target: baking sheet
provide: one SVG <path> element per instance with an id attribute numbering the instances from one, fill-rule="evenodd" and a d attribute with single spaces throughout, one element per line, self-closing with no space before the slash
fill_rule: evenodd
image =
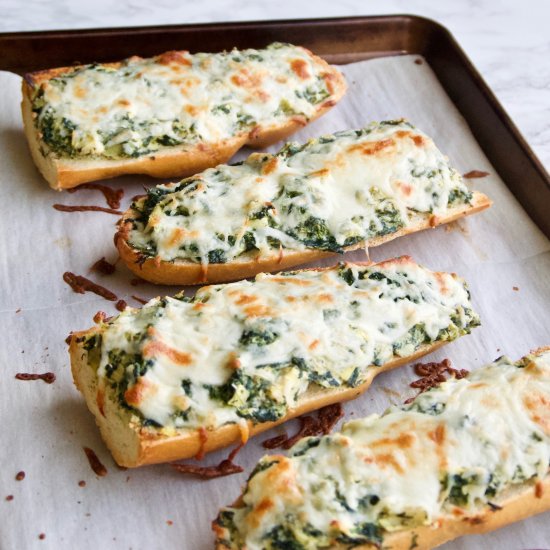
<path id="1" fill-rule="evenodd" d="M 0 294 L 0 359 L 3 371 L 0 399 L 2 429 L 1 508 L 0 548 L 5 549 L 35 548 L 68 549 L 212 549 L 213 537 L 209 526 L 220 507 L 234 501 L 257 459 L 265 452 L 260 442 L 283 431 L 280 427 L 251 441 L 236 458 L 246 471 L 233 476 L 207 481 L 188 478 L 163 465 L 123 471 L 115 466 L 82 399 L 72 384 L 65 339 L 70 331 L 88 328 L 97 310 L 115 314 L 114 304 L 92 294 L 76 295 L 61 279 L 65 270 L 90 277 L 137 307 L 132 294 L 146 298 L 177 291 L 175 287 L 130 286 L 133 275 L 119 263 L 113 276 L 90 274 L 89 267 L 102 256 L 113 262 L 117 256 L 112 241 L 117 216 L 101 213 L 64 213 L 52 210 L 53 203 L 105 205 L 99 192 L 55 193 L 35 170 L 25 143 L 19 113 L 20 77 L 0 72 L 0 199 L 2 204 L 0 262 L 1 285 Z M 532 349 L 550 343 L 550 242 L 536 227 L 492 168 L 428 65 L 415 63 L 419 56 L 404 56 L 360 62 L 342 67 L 350 85 L 348 95 L 334 110 L 294 136 L 298 140 L 351 127 L 360 127 L 370 121 L 404 116 L 434 138 L 462 174 L 475 169 L 489 172 L 491 176 L 470 181 L 471 186 L 489 195 L 496 203 L 489 211 L 443 227 L 399 239 L 369 252 L 373 261 L 408 254 L 431 269 L 455 271 L 468 280 L 473 300 L 484 326 L 429 357 L 436 361 L 448 356 L 457 368 L 475 368 L 505 353 L 516 359 Z M 542 548 L 550 538 L 547 513 L 482 537 L 468 537 L 444 545 L 445 550 Z M 379 376 L 367 394 L 345 405 L 346 419 L 384 410 L 389 403 L 399 403 L 414 393 L 407 384 L 415 377 L 409 366 Z M 152 179 L 124 176 L 108 183 L 125 189 L 123 209 Z M 58 380 L 52 385 L 14 380 L 15 373 L 55 371 Z M 81 447 L 93 448 L 109 472 L 101 479 L 92 472 Z M 205 463 L 216 464 L 227 455 L 227 449 L 207 456 Z M 364 259 L 363 251 L 346 255 L 346 259 Z M 22 482 L 14 479 L 19 470 L 27 474 Z M 294 422 L 285 429 L 295 430 Z"/>

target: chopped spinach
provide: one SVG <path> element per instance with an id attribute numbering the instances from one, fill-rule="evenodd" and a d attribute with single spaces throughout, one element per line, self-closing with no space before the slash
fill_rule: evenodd
<path id="1" fill-rule="evenodd" d="M 336 488 L 335 495 L 336 499 L 339 504 L 347 511 L 349 512 L 353 512 L 355 511 L 348 503 L 344 495 L 337 489 Z"/>
<path id="2" fill-rule="evenodd" d="M 371 222 L 369 228 L 369 236 L 381 236 L 396 232 L 399 229 L 405 225 L 400 212 L 394 203 L 387 198 L 375 207 L 376 219 Z"/>
<path id="3" fill-rule="evenodd" d="M 239 130 L 253 126 L 256 122 L 254 118 L 250 115 L 243 112 L 240 112 L 237 116 L 237 120 L 236 125 Z"/>
<path id="4" fill-rule="evenodd" d="M 349 545 L 357 545 L 368 542 L 377 546 L 382 542 L 382 529 L 374 523 L 368 522 L 356 525 L 350 532 L 350 534 L 341 533 L 336 539 L 339 542 Z"/>
<path id="5" fill-rule="evenodd" d="M 317 447 L 321 443 L 321 439 L 318 437 L 308 437 L 308 438 L 301 440 L 299 444 L 294 448 L 292 452 L 292 456 L 296 457 L 301 456 L 307 453 L 309 449 Z"/>
<path id="6" fill-rule="evenodd" d="M 256 475 L 261 472 L 266 470 L 279 463 L 279 461 L 277 460 L 265 460 L 258 462 L 258 463 L 251 473 L 248 479 L 249 482 L 255 475 Z"/>
<path id="7" fill-rule="evenodd" d="M 401 287 L 401 283 L 397 279 L 393 279 L 384 273 L 380 271 L 374 271 L 368 274 L 368 279 L 373 280 L 386 282 L 387 285 L 391 287 Z M 366 270 L 359 275 L 362 280 L 368 272 Z"/>
<path id="8" fill-rule="evenodd" d="M 102 342 L 101 334 L 93 334 L 93 335 L 89 337 L 84 341 L 83 348 L 87 351 L 89 352 L 96 348 L 102 347 L 101 346 L 101 340 Z"/>
<path id="9" fill-rule="evenodd" d="M 355 387 L 359 382 L 360 370 L 357 366 L 352 372 L 352 373 L 346 382 L 346 385 L 350 387 Z"/>
<path id="10" fill-rule="evenodd" d="M 446 477 L 444 488 L 450 488 L 447 499 L 453 504 L 464 507 L 468 504 L 468 495 L 466 491 L 467 486 L 473 484 L 477 484 L 477 478 L 475 474 L 469 476 L 458 474 L 450 474 Z"/>
<path id="11" fill-rule="evenodd" d="M 227 104 L 223 104 L 215 106 L 211 109 L 212 113 L 217 114 L 221 113 L 224 114 L 229 114 L 231 111 L 231 105 Z"/>
<path id="12" fill-rule="evenodd" d="M 415 325 L 402 337 L 393 343 L 393 350 L 394 354 L 400 356 L 407 355 L 422 345 L 425 344 L 431 343 L 431 339 L 427 333 L 423 322 Z"/>
<path id="13" fill-rule="evenodd" d="M 131 354 L 124 351 L 115 349 L 108 352 L 108 361 L 104 368 L 106 376 L 109 382 L 114 389 L 121 406 L 127 409 L 133 409 L 127 402 L 125 398 L 126 391 L 134 385 L 140 377 L 144 376 L 149 369 L 153 364 L 152 360 L 143 358 L 141 354 Z M 143 416 L 135 409 L 136 414 Z"/>
<path id="14" fill-rule="evenodd" d="M 321 77 L 317 77 L 316 83 L 309 86 L 303 91 L 296 90 L 295 93 L 297 97 L 306 99 L 311 104 L 315 105 L 321 102 L 330 96 L 330 93 L 327 88 L 324 79 Z"/>
<path id="15" fill-rule="evenodd" d="M 222 538 L 217 540 L 218 543 L 225 544 L 227 548 L 231 548 L 234 545 L 242 546 L 244 543 L 234 522 L 234 511 L 230 510 L 221 510 L 215 521 L 216 524 L 228 531 L 228 538 Z"/>
<path id="16" fill-rule="evenodd" d="M 352 269 L 348 268 L 344 266 L 341 266 L 338 273 L 339 277 L 343 279 L 349 286 L 353 286 L 355 282 L 355 277 Z"/>
<path id="17" fill-rule="evenodd" d="M 275 111 L 275 115 L 279 115 L 283 114 L 289 116 L 293 115 L 298 114 L 294 109 L 291 104 L 287 99 L 282 99 L 279 104 L 278 109 Z"/>
<path id="18" fill-rule="evenodd" d="M 72 143 L 72 138 L 76 125 L 68 119 L 64 117 L 58 117 L 52 108 L 47 107 L 38 118 L 43 141 L 47 144 L 50 149 L 65 156 L 74 156 L 75 152 Z"/>
<path id="19" fill-rule="evenodd" d="M 432 402 L 429 398 L 429 391 L 427 393 L 416 398 L 413 402 L 409 410 L 412 410 L 424 414 L 435 416 L 442 414 L 445 410 L 446 404 L 438 401 L 434 401 Z"/>
<path id="20" fill-rule="evenodd" d="M 208 262 L 211 263 L 217 263 L 219 264 L 224 263 L 227 261 L 225 253 L 225 251 L 221 249 L 213 249 L 215 250 L 210 250 L 208 253 Z"/>
<path id="21" fill-rule="evenodd" d="M 234 407 L 239 416 L 253 420 L 259 423 L 278 420 L 285 414 L 287 408 L 285 402 L 279 402 L 274 400 L 270 393 L 271 385 L 267 380 L 257 376 L 250 376 L 245 374 L 241 371 L 237 369 L 232 375 L 228 381 L 224 384 L 219 386 L 207 386 L 211 399 L 217 399 L 223 403 Z"/>
<path id="22" fill-rule="evenodd" d="M 240 338 L 239 343 L 243 346 L 264 346 L 273 343 L 279 336 L 279 334 L 268 327 L 264 325 L 252 328 L 245 329 Z"/>
<path id="23" fill-rule="evenodd" d="M 286 159 L 295 155 L 303 150 L 307 147 L 307 143 L 305 144 L 300 144 L 296 142 L 289 142 L 276 154 L 283 159 Z"/>
<path id="24" fill-rule="evenodd" d="M 328 228 L 325 221 L 313 216 L 311 216 L 292 229 L 286 231 L 287 233 L 308 247 L 313 248 L 341 253 L 343 251 L 341 246 L 337 243 L 335 238 Z"/>
<path id="25" fill-rule="evenodd" d="M 462 189 L 458 188 L 455 188 L 450 191 L 448 199 L 448 205 L 450 206 L 454 205 L 458 203 L 465 204 L 470 204 L 473 197 L 473 194 L 467 190 Z"/>
<path id="26" fill-rule="evenodd" d="M 273 206 L 266 206 L 253 213 L 249 216 L 249 219 L 255 220 L 260 219 L 262 219 L 266 217 L 270 217 L 273 209 Z"/>
<path id="27" fill-rule="evenodd" d="M 297 539 L 294 533 L 288 525 L 277 525 L 264 535 L 264 540 L 269 541 L 269 546 L 265 547 L 274 550 L 305 550 L 305 546 Z"/>
<path id="28" fill-rule="evenodd" d="M 255 236 L 252 232 L 248 231 L 243 236 L 242 243 L 243 241 L 244 247 L 244 252 L 246 252 L 252 250 L 257 249 L 256 244 Z"/>
<path id="29" fill-rule="evenodd" d="M 181 386 L 184 391 L 186 395 L 192 397 L 193 393 L 193 383 L 191 379 L 187 378 L 181 381 Z"/>
<path id="30" fill-rule="evenodd" d="M 228 403 L 235 393 L 235 389 L 232 384 L 229 382 L 222 385 L 205 385 L 204 387 L 208 390 L 210 398 L 219 401 L 224 404 Z"/>

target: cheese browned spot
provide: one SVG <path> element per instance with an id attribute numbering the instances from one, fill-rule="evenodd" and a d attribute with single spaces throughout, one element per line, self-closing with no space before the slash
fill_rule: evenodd
<path id="1" fill-rule="evenodd" d="M 186 66 L 192 66 L 192 62 L 189 58 L 189 53 L 184 51 L 171 51 L 161 54 L 158 58 L 158 62 L 163 65 L 169 65 L 174 63 Z M 139 75 L 141 78 L 142 74 Z"/>
<path id="2" fill-rule="evenodd" d="M 150 340 L 143 348 L 143 357 L 147 359 L 154 359 L 160 355 L 164 355 L 170 359 L 174 364 L 183 365 L 189 365 L 192 361 L 192 355 L 172 348 L 161 341 L 157 340 Z"/>
<path id="3" fill-rule="evenodd" d="M 299 77 L 304 80 L 307 80 L 310 76 L 307 63 L 302 59 L 295 59 L 291 61 L 291 67 L 293 72 Z"/>
<path id="4" fill-rule="evenodd" d="M 143 377 L 137 379 L 134 385 L 127 389 L 124 394 L 124 399 L 127 404 L 134 407 L 140 407 L 144 399 L 151 397 L 156 391 L 156 385 L 155 385 Z"/>
<path id="5" fill-rule="evenodd" d="M 349 147 L 344 153 L 345 155 L 354 153 L 358 152 L 364 155 L 374 155 L 379 153 L 385 149 L 390 148 L 395 145 L 395 141 L 392 139 L 385 139 L 380 141 L 368 142 L 358 145 L 353 145 Z M 399 137 L 404 137 L 402 136 L 396 136 Z"/>
<path id="6" fill-rule="evenodd" d="M 543 498 L 550 461 L 550 436 L 531 415 L 532 402 L 550 398 L 550 348 L 545 348 L 516 362 L 504 357 L 469 374 L 467 378 L 453 378 L 420 395 L 411 404 L 390 408 L 384 414 L 351 421 L 344 425 L 341 432 L 323 437 L 305 438 L 293 447 L 289 457 L 265 456 L 252 473 L 238 505 L 223 509 L 214 524 L 219 546 L 231 550 L 245 548 L 252 550 L 281 547 L 311 549 L 368 545 L 391 549 L 396 544 L 393 535 L 405 531 L 414 538 L 415 529 L 425 525 L 430 530 L 455 528 L 448 523 L 453 520 L 481 526 L 503 507 L 501 503 L 517 488 L 522 488 L 537 499 Z M 286 494 L 289 490 L 302 498 L 290 500 Z M 543 411 L 547 420 L 550 416 L 550 407 Z M 461 532 L 446 532 L 450 539 Z M 261 505 L 269 498 L 270 506 Z M 423 539 L 423 549 L 430 542 Z"/>

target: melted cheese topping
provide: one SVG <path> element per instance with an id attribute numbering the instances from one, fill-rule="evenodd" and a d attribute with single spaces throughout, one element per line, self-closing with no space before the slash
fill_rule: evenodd
<path id="1" fill-rule="evenodd" d="M 318 111 L 318 105 L 333 98 L 332 69 L 305 49 L 287 44 L 275 43 L 262 50 L 233 51 L 213 54 L 207 53 L 169 52 L 150 59 L 130 58 L 117 67 L 106 65 L 88 65 L 52 78 L 35 89 L 33 108 L 37 115 L 36 125 L 49 149 L 58 156 L 87 157 L 135 157 L 173 145 L 191 145 L 197 142 L 217 143 L 257 127 L 280 126 L 295 116 L 305 122 Z"/>
<path id="2" fill-rule="evenodd" d="M 342 132 L 312 140 L 302 146 L 291 143 L 274 155 L 255 153 L 242 164 L 219 166 L 177 183 L 157 186 L 132 206 L 137 212 L 127 241 L 145 256 L 155 256 L 163 261 L 184 260 L 206 263 L 222 263 L 240 257 L 272 256 L 280 253 L 280 249 L 297 250 L 313 248 L 342 252 L 343 248 L 373 237 L 392 233 L 417 221 L 419 216 L 443 216 L 451 206 L 470 203 L 472 196 L 457 173 L 430 138 L 405 121 L 388 121 L 373 124 L 361 130 Z"/>
<path id="3" fill-rule="evenodd" d="M 123 406 L 132 408 L 139 416 L 143 425 L 168 429 L 205 427 L 212 428 L 249 419 L 256 423 L 282 418 L 312 384 L 327 389 L 342 386 L 354 387 L 361 383 L 372 369 L 396 358 L 410 355 L 421 346 L 436 341 L 453 340 L 479 324 L 478 316 L 470 309 L 469 294 L 463 281 L 453 274 L 429 272 L 406 257 L 369 267 L 342 264 L 326 271 L 310 271 L 277 275 L 258 275 L 255 280 L 201 288 L 192 300 L 181 297 L 155 299 L 139 310 L 128 309 L 102 326 L 99 337 L 95 336 L 83 346 L 100 354 L 98 378 L 114 387 Z"/>
<path id="4" fill-rule="evenodd" d="M 381 416 L 375 415 L 346 423 L 340 433 L 320 438 L 306 438 L 294 447 L 289 457 L 279 456 L 264 457 L 248 482 L 241 509 L 226 508 L 217 522 L 226 529 L 224 538 L 228 548 L 266 549 L 277 548 L 282 540 L 297 543 L 288 547 L 300 549 L 325 548 L 337 543 L 382 543 L 385 533 L 419 525 L 430 525 L 443 515 L 459 516 L 484 509 L 505 489 L 528 480 L 533 483 L 547 475 L 550 459 L 550 350 L 537 356 L 528 356 L 515 363 L 504 357 L 460 380 L 452 379 L 417 397 L 411 405 L 391 408 Z"/>

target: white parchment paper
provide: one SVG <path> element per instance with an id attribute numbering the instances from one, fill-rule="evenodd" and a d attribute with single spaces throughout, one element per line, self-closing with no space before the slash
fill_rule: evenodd
<path id="1" fill-rule="evenodd" d="M 89 267 L 102 256 L 113 262 L 117 257 L 112 241 L 116 217 L 105 213 L 61 213 L 51 208 L 54 203 L 105 205 L 99 192 L 55 193 L 35 170 L 23 135 L 19 109 L 20 77 L 0 72 L 0 254 L 1 300 L 0 362 L 2 370 L 0 389 L 1 435 L 0 502 L 0 548 L 5 549 L 160 549 L 201 550 L 213 547 L 210 525 L 220 507 L 234 501 L 254 464 L 265 451 L 259 443 L 283 429 L 256 438 L 242 450 L 237 460 L 246 470 L 241 474 L 209 481 L 187 478 L 165 465 L 122 471 L 115 466 L 83 401 L 72 383 L 65 339 L 69 332 L 90 327 L 96 310 L 115 314 L 114 304 L 91 294 L 77 295 L 61 280 L 64 270 L 88 276 L 137 306 L 132 294 L 147 298 L 179 289 L 149 285 L 130 286 L 131 274 L 120 262 L 113 276 L 90 274 Z M 491 210 L 444 227 L 402 238 L 371 251 L 371 259 L 380 260 L 407 253 L 431 269 L 455 271 L 467 279 L 484 326 L 429 357 L 437 361 L 448 356 L 457 368 L 473 369 L 505 353 L 516 359 L 536 347 L 550 344 L 550 243 L 530 220 L 484 155 L 427 64 L 415 64 L 416 55 L 355 63 L 342 68 L 350 84 L 347 96 L 333 111 L 295 136 L 296 141 L 351 127 L 359 128 L 370 121 L 404 116 L 431 136 L 462 173 L 475 169 L 489 172 L 491 176 L 471 181 L 471 185 L 495 200 Z M 548 546 L 550 538 L 549 514 L 545 514 L 482 537 L 467 537 L 445 545 L 446 550 L 499 548 L 513 550 Z M 379 376 L 368 393 L 345 406 L 346 418 L 383 411 L 390 402 L 400 402 L 414 393 L 408 385 L 414 376 L 409 366 Z M 126 190 L 123 210 L 151 179 L 124 176 L 108 183 Z M 52 385 L 14 380 L 15 373 L 55 371 L 58 380 Z M 110 472 L 101 479 L 92 472 L 81 447 L 92 447 Z M 227 449 L 206 457 L 207 464 L 216 464 L 227 454 Z M 25 480 L 15 481 L 16 472 L 25 470 Z M 345 259 L 364 259 L 361 251 Z"/>

